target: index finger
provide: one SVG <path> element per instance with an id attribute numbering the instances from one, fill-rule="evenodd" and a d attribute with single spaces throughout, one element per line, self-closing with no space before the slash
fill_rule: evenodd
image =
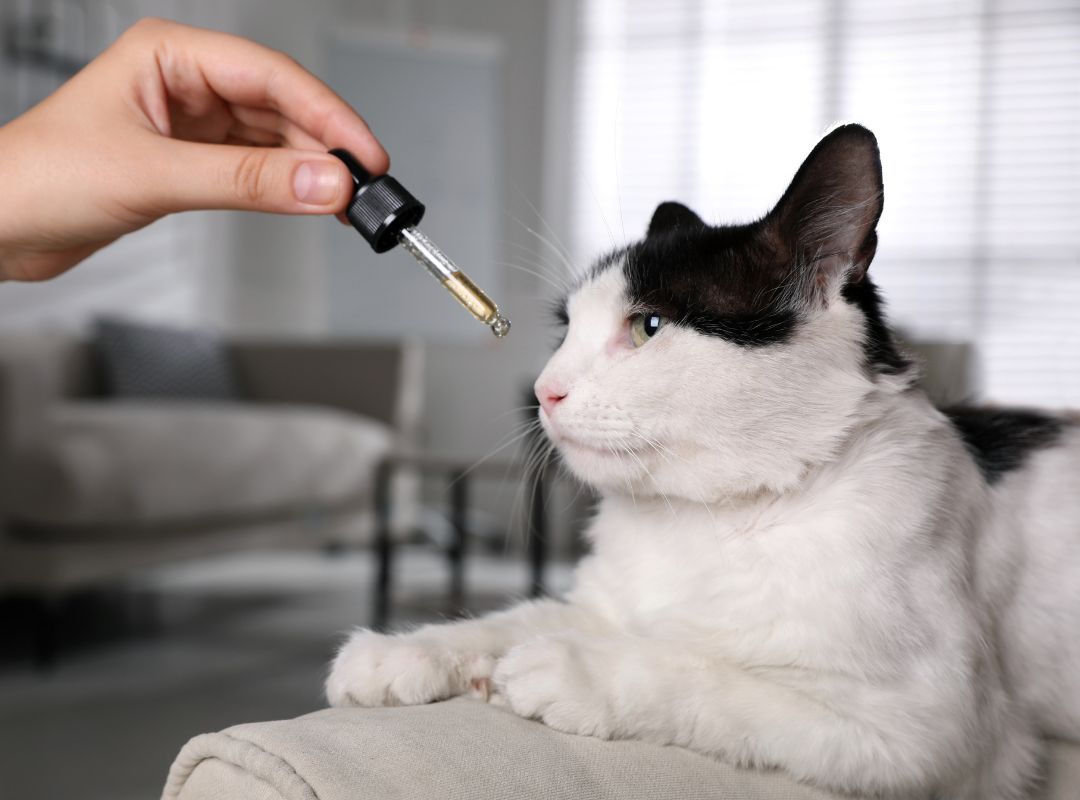
<path id="1" fill-rule="evenodd" d="M 389 168 L 389 157 L 362 117 L 328 86 L 288 55 L 243 38 L 220 32 L 166 23 L 159 42 L 158 62 L 166 88 L 170 86 L 170 72 L 197 70 L 209 88 L 227 102 L 271 109 L 278 112 L 329 149 L 342 147 L 354 153 L 364 166 L 374 174 L 381 174 Z M 190 75 L 186 75 L 174 84 L 190 85 Z"/>

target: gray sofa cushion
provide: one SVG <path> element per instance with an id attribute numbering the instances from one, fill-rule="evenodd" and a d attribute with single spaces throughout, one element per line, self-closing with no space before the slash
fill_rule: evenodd
<path id="1" fill-rule="evenodd" d="M 239 396 L 228 348 L 221 338 L 207 331 L 175 328 L 117 319 L 99 319 L 95 325 L 95 347 L 101 359 L 107 392 L 115 396 L 129 398 L 175 398 L 221 400 L 235 399 Z"/>
<path id="2" fill-rule="evenodd" d="M 376 462 L 391 447 L 392 435 L 388 426 L 355 415 L 318 407 L 140 401 L 57 403 L 49 409 L 47 432 L 18 453 L 12 516 L 31 530 L 44 526 L 84 529 L 95 527 L 133 528 L 144 524 L 146 531 L 166 530 L 156 523 L 287 511 L 357 499 L 367 494 Z"/>
<path id="3" fill-rule="evenodd" d="M 781 800 L 856 800 L 799 783 L 780 772 L 740 769 L 682 749 L 629 741 L 609 742 L 564 734 L 483 703 L 461 699 L 419 707 L 367 709 L 329 709 L 292 720 L 238 725 L 222 732 L 194 737 L 181 751 L 171 768 L 163 793 L 163 800 L 475 800 Z M 1080 786 L 1080 746 L 1055 741 L 1050 747 L 1050 779 L 1037 800 L 1075 800 Z"/>

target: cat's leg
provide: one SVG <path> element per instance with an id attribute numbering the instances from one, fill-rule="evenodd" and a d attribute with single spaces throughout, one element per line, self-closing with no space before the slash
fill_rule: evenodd
<path id="1" fill-rule="evenodd" d="M 596 629 L 600 622 L 574 606 L 558 600 L 545 599 L 523 603 L 509 609 L 480 618 L 442 624 L 427 625 L 406 633 L 387 635 L 364 629 L 353 632 L 334 659 L 326 684 L 326 696 L 332 706 L 416 705 L 470 693 L 486 696 L 496 660 L 517 644 L 537 636 L 572 628 Z"/>
<path id="2" fill-rule="evenodd" d="M 749 671 L 718 662 L 677 644 L 624 637 L 586 637 L 571 631 L 531 640 L 510 651 L 497 665 L 493 682 L 503 702 L 519 715 L 540 720 L 561 731 L 605 738 L 628 738 L 682 746 L 744 766 L 782 767 L 796 777 L 836 789 L 860 793 L 923 793 L 936 788 L 952 800 L 977 797 L 981 800 L 1017 797 L 1023 775 L 1013 775 L 990 795 L 952 790 L 972 770 L 978 771 L 980 745 L 974 698 L 961 690 L 904 690 L 898 686 L 876 687 L 858 678 L 783 668 Z"/>

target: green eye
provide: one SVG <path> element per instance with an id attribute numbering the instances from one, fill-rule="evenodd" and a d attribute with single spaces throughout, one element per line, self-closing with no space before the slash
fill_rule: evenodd
<path id="1" fill-rule="evenodd" d="M 635 348 L 643 345 L 655 335 L 665 321 L 662 316 L 651 313 L 641 313 L 633 315 L 630 319 L 630 335 L 631 343 Z"/>

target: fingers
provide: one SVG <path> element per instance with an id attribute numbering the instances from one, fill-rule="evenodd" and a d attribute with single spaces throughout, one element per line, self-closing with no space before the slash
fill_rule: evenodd
<path id="1" fill-rule="evenodd" d="M 258 130 L 277 135 L 279 142 L 294 148 L 324 152 L 329 148 L 302 129 L 295 123 L 283 117 L 275 111 L 258 108 L 252 108 L 231 103 L 228 112 L 248 130 Z M 257 143 L 262 143 L 261 139 L 251 139 Z"/>
<path id="2" fill-rule="evenodd" d="M 155 176 L 153 200 L 158 207 L 169 212 L 197 209 L 222 208 L 296 214 L 329 214 L 341 212 L 352 195 L 353 183 L 346 167 L 336 158 L 327 154 L 288 149 L 170 141 L 163 144 L 160 156 L 154 160 L 160 174 Z"/>
<path id="3" fill-rule="evenodd" d="M 285 142 L 280 134 L 240 123 L 234 123 L 226 135 L 226 143 L 233 143 L 238 142 L 255 146 L 274 147 L 282 146 Z"/>
<path id="4" fill-rule="evenodd" d="M 8 281 L 35 282 L 47 280 L 58 276 L 89 256 L 109 242 L 103 241 L 52 252 L 21 251 L 15 254 L 0 252 L 0 281 Z"/>
<path id="5" fill-rule="evenodd" d="M 155 22 L 160 27 L 146 26 L 148 35 L 156 34 L 161 37 L 159 62 L 166 88 L 184 82 L 179 70 L 189 68 L 193 58 L 207 85 L 224 100 L 232 104 L 275 111 L 296 127 L 295 135 L 302 132 L 317 142 L 321 149 L 343 147 L 352 151 L 369 170 L 377 174 L 388 169 L 389 157 L 361 117 L 325 84 L 288 56 L 250 41 L 219 32 Z M 175 64 L 178 75 L 169 75 Z"/>

